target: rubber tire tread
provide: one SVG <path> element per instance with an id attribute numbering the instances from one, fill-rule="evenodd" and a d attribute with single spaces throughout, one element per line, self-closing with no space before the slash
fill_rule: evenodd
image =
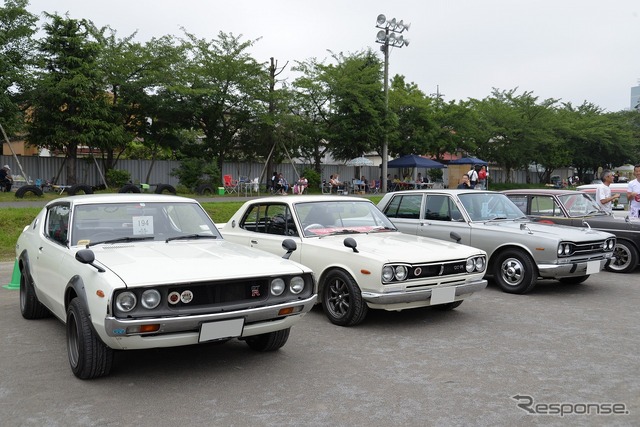
<path id="1" fill-rule="evenodd" d="M 341 270 L 336 269 L 328 273 L 325 279 L 322 288 L 322 306 L 326 316 L 332 323 L 341 326 L 355 326 L 361 323 L 365 318 L 368 312 L 368 307 L 366 303 L 362 298 L 361 292 L 359 287 L 353 278 L 347 273 Z M 333 316 L 330 311 L 327 304 L 328 294 L 330 286 L 328 284 L 332 281 L 336 275 L 347 285 L 350 298 L 350 310 L 344 317 L 339 319 Z"/>
<path id="2" fill-rule="evenodd" d="M 166 191 L 174 195 L 176 194 L 176 190 L 172 185 L 168 184 L 158 184 L 156 187 L 154 192 L 157 194 L 161 194 L 165 191 Z"/>
<path id="3" fill-rule="evenodd" d="M 18 198 L 23 198 L 26 194 L 30 192 L 37 196 L 42 196 L 43 192 L 41 188 L 37 186 L 33 185 L 25 185 L 18 188 L 15 193 L 15 197 Z"/>
<path id="4" fill-rule="evenodd" d="M 120 188 L 118 192 L 121 193 L 141 193 L 141 189 L 136 185 L 132 184 L 126 184 Z"/>
<path id="5" fill-rule="evenodd" d="M 20 308 L 23 318 L 31 320 L 46 318 L 50 316 L 50 312 L 38 299 L 34 289 L 29 272 L 24 269 L 20 277 Z"/>
<path id="6" fill-rule="evenodd" d="M 81 192 L 85 194 L 93 194 L 93 189 L 91 186 L 84 184 L 78 184 L 70 187 L 67 191 L 68 195 L 72 196 L 77 194 Z"/>
<path id="7" fill-rule="evenodd" d="M 628 266 L 623 269 L 612 269 L 611 266 L 612 261 L 607 262 L 605 269 L 608 271 L 616 273 L 630 273 L 634 271 L 637 267 L 640 260 L 639 258 L 640 256 L 637 249 L 634 245 L 627 241 L 621 240 L 617 240 L 616 245 L 616 249 L 614 249 L 614 254 L 618 247 L 624 247 L 630 258 L 630 262 Z"/>
<path id="8" fill-rule="evenodd" d="M 279 349 L 285 345 L 289 337 L 290 332 L 290 328 L 249 337 L 246 338 L 246 344 L 253 350 L 261 352 L 274 351 Z"/>
<path id="9" fill-rule="evenodd" d="M 71 328 L 77 328 L 78 338 L 78 364 L 74 367 L 71 361 L 71 357 L 69 357 L 70 366 L 75 376 L 81 379 L 92 379 L 108 375 L 112 369 L 114 350 L 108 347 L 96 336 L 86 311 L 79 298 L 74 298 L 71 302 L 67 310 L 67 346 L 69 347 L 69 332 Z M 71 319 L 71 313 L 76 320 Z"/>

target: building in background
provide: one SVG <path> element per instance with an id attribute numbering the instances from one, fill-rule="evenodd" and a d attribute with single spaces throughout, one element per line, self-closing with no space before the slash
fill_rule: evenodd
<path id="1" fill-rule="evenodd" d="M 631 88 L 630 95 L 630 109 L 633 110 L 633 109 L 640 110 L 640 83 L 639 81 L 639 85 Z"/>

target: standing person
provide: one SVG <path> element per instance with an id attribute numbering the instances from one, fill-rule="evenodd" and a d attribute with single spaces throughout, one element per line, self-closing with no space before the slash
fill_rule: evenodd
<path id="1" fill-rule="evenodd" d="M 469 176 L 468 174 L 464 174 L 462 177 L 462 181 L 461 182 L 457 187 L 459 189 L 468 189 L 472 188 L 470 184 Z"/>
<path id="2" fill-rule="evenodd" d="M 636 164 L 634 167 L 634 174 L 636 178 L 628 183 L 627 190 L 627 198 L 630 204 L 629 215 L 635 218 L 640 218 L 640 164 Z"/>
<path id="3" fill-rule="evenodd" d="M 470 188 L 474 189 L 478 181 L 478 174 L 472 164 L 472 167 L 470 171 L 466 174 L 468 176 L 469 180 L 469 184 Z"/>
<path id="4" fill-rule="evenodd" d="M 486 189 L 487 173 L 486 166 L 482 165 L 480 170 L 478 173 L 478 181 L 481 188 L 482 189 Z"/>
<path id="5" fill-rule="evenodd" d="M 602 210 L 609 214 L 613 214 L 613 209 L 612 202 L 618 199 L 620 195 L 619 193 L 612 195 L 610 185 L 613 181 L 613 173 L 609 170 L 605 170 L 601 176 L 602 184 L 599 185 L 596 190 L 596 200 Z"/>
<path id="6" fill-rule="evenodd" d="M 0 188 L 2 188 L 2 191 L 10 192 L 13 183 L 13 179 L 11 174 L 11 170 L 9 166 L 8 165 L 4 165 L 0 171 Z"/>

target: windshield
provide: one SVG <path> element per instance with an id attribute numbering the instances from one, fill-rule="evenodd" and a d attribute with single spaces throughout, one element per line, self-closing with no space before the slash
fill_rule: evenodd
<path id="1" fill-rule="evenodd" d="M 166 242 L 179 238 L 191 238 L 186 236 L 197 238 L 205 236 L 221 238 L 216 226 L 199 204 L 188 202 L 132 203 L 113 203 L 78 205 L 74 210 L 72 219 L 71 240 L 71 245 L 94 245 L 102 243 L 106 244 L 150 240 L 161 240 Z"/>
<path id="2" fill-rule="evenodd" d="M 504 194 L 496 193 L 466 193 L 459 196 L 459 197 L 465 209 L 469 215 L 472 221 L 484 221 L 506 219 L 510 220 L 525 217 L 522 211 L 508 198 Z"/>
<path id="3" fill-rule="evenodd" d="M 317 202 L 299 203 L 295 205 L 295 210 L 302 226 L 304 237 L 313 237 L 334 234 L 346 234 L 391 231 L 397 230 L 385 215 L 370 201 L 346 201 Z"/>
<path id="4" fill-rule="evenodd" d="M 588 195 L 584 193 L 578 194 L 568 194 L 559 196 L 558 198 L 565 208 L 570 217 L 579 217 L 589 215 L 594 215 L 601 214 L 606 215 L 606 213 L 600 209 L 599 205 Z"/>

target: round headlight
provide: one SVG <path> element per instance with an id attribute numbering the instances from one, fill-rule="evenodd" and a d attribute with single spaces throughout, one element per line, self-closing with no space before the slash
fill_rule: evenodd
<path id="1" fill-rule="evenodd" d="M 284 291 L 285 287 L 285 283 L 283 279 L 279 278 L 275 278 L 277 279 L 272 280 L 270 286 L 270 291 L 272 295 L 277 296 L 281 295 Z"/>
<path id="2" fill-rule="evenodd" d="M 564 253 L 565 255 L 569 255 L 571 249 L 569 244 L 567 244 L 566 246 L 565 244 Z"/>
<path id="3" fill-rule="evenodd" d="M 475 259 L 476 270 L 479 272 L 480 272 L 484 271 L 485 267 L 485 260 L 483 257 L 479 257 Z"/>
<path id="4" fill-rule="evenodd" d="M 303 278 L 299 276 L 296 276 L 291 279 L 290 284 L 290 289 L 291 293 L 296 294 L 298 294 L 303 291 L 305 283 Z"/>
<path id="5" fill-rule="evenodd" d="M 607 247 L 609 250 L 613 250 L 615 245 L 614 240 L 610 239 L 612 240 L 608 240 L 608 244 Z"/>
<path id="6" fill-rule="evenodd" d="M 466 260 L 466 264 L 465 266 L 467 273 L 470 273 L 474 271 L 475 267 L 475 261 L 473 258 L 469 258 Z"/>
<path id="7" fill-rule="evenodd" d="M 134 293 L 129 291 L 127 291 L 119 294 L 116 299 L 116 306 L 120 311 L 124 312 L 128 312 L 134 309 L 137 303 L 137 299 Z"/>
<path id="8" fill-rule="evenodd" d="M 161 298 L 160 292 L 154 289 L 144 291 L 141 297 L 141 304 L 144 308 L 149 309 L 154 309 L 159 305 Z"/>
<path id="9" fill-rule="evenodd" d="M 408 274 L 408 270 L 406 266 L 400 265 L 402 266 L 396 266 L 395 271 L 395 276 L 397 280 L 402 281 L 406 279 Z"/>
<path id="10" fill-rule="evenodd" d="M 393 268 L 390 266 L 385 266 L 382 271 L 382 278 L 384 282 L 388 282 L 392 281 L 393 277 Z"/>
<path id="11" fill-rule="evenodd" d="M 560 256 L 564 255 L 563 254 L 563 251 L 564 249 L 562 244 L 561 243 L 558 247 L 557 251 L 557 255 Z"/>

